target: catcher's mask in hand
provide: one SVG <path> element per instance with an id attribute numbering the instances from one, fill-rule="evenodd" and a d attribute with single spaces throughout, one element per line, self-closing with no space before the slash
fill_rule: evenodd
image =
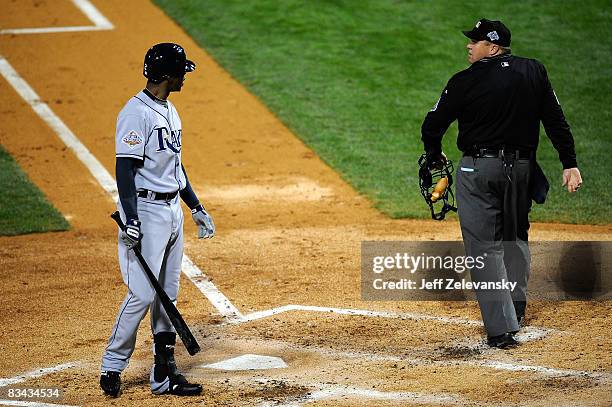
<path id="1" fill-rule="evenodd" d="M 432 160 L 432 157 L 427 154 L 423 154 L 419 159 L 419 184 L 422 196 L 430 208 L 432 219 L 437 220 L 443 220 L 447 212 L 456 211 L 455 202 L 451 187 L 453 183 L 452 173 L 454 172 L 452 161 L 447 159 L 439 160 Z"/>

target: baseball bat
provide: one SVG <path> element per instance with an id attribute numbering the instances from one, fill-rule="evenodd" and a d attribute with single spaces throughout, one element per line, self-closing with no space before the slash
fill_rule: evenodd
<path id="1" fill-rule="evenodd" d="M 189 354 L 193 356 L 201 350 L 200 346 L 176 307 L 167 294 L 161 286 L 143 257 L 138 247 L 137 245 L 133 249 L 135 255 L 143 268 L 172 324 L 187 350 Z M 121 219 L 118 210 L 110 216 L 118 225 L 121 230 L 125 231 L 125 226 Z"/>

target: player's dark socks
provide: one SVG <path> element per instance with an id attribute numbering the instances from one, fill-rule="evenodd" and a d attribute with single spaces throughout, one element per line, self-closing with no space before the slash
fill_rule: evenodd
<path id="1" fill-rule="evenodd" d="M 114 397 L 118 397 L 120 391 L 121 383 L 120 376 L 120 372 L 112 371 L 106 371 L 102 373 L 100 379 L 100 386 L 106 395 Z"/>

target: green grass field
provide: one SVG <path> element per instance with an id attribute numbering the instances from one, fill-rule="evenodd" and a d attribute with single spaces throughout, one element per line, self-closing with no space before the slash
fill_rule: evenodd
<path id="1" fill-rule="evenodd" d="M 547 204 L 533 208 L 531 220 L 573 223 L 611 223 L 612 219 L 609 209 L 612 195 L 606 179 L 612 168 L 607 155 L 612 149 L 611 124 L 612 78 L 612 16 L 608 1 L 532 1 L 510 2 L 484 1 L 464 2 L 460 1 L 324 0 L 312 1 L 280 0 L 236 1 L 218 0 L 154 0 L 226 69 L 260 99 L 298 136 L 359 191 L 369 197 L 380 210 L 393 217 L 428 217 L 428 211 L 419 194 L 416 161 L 421 153 L 420 126 L 425 115 L 435 102 L 450 76 L 468 66 L 462 29 L 469 29 L 481 17 L 503 19 L 513 32 L 513 52 L 517 55 L 536 58 L 544 62 L 575 136 L 579 163 L 585 183 L 579 194 L 571 195 L 561 189 L 561 166 L 548 139 L 543 135 L 538 157 L 553 186 Z M 445 136 L 445 152 L 455 162 L 461 156 L 455 146 L 457 130 L 454 124 Z"/>
<path id="2" fill-rule="evenodd" d="M 27 176 L 5 150 L 0 145 L 0 192 L 0 235 L 15 235 L 29 233 L 67 230 L 70 226 L 63 216 L 47 201 L 42 193 L 29 180 Z"/>

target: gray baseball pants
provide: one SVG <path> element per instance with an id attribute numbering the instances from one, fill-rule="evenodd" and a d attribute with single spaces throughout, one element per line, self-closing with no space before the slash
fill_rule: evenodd
<path id="1" fill-rule="evenodd" d="M 471 279 L 475 282 L 491 281 L 495 282 L 508 281 L 517 283 L 516 289 L 475 290 L 487 336 L 491 337 L 518 330 L 519 327 L 513 301 L 526 301 L 526 294 L 530 265 L 530 254 L 528 245 L 529 213 L 531 207 L 530 176 L 532 161 L 524 159 L 509 160 L 512 165 L 504 166 L 504 159 L 496 158 L 463 156 L 457 171 L 457 185 L 456 190 L 458 211 L 466 255 L 476 257 L 486 254 L 483 269 L 471 269 Z"/>
<path id="2" fill-rule="evenodd" d="M 123 371 L 127 366 L 135 347 L 138 328 L 141 321 L 150 309 L 151 331 L 155 334 L 161 332 L 174 332 L 174 328 L 156 295 L 155 291 L 132 250 L 128 250 L 119 238 L 118 249 L 118 257 L 123 280 L 129 290 L 120 308 L 102 359 L 101 371 Z M 160 284 L 172 301 L 176 303 L 178 293 L 183 253 L 183 214 L 178 195 L 170 202 L 154 201 L 138 197 L 138 216 L 142 223 L 141 230 L 143 235 L 140 246 L 141 253 Z M 119 201 L 118 208 L 122 219 L 125 223 L 125 215 Z"/>

